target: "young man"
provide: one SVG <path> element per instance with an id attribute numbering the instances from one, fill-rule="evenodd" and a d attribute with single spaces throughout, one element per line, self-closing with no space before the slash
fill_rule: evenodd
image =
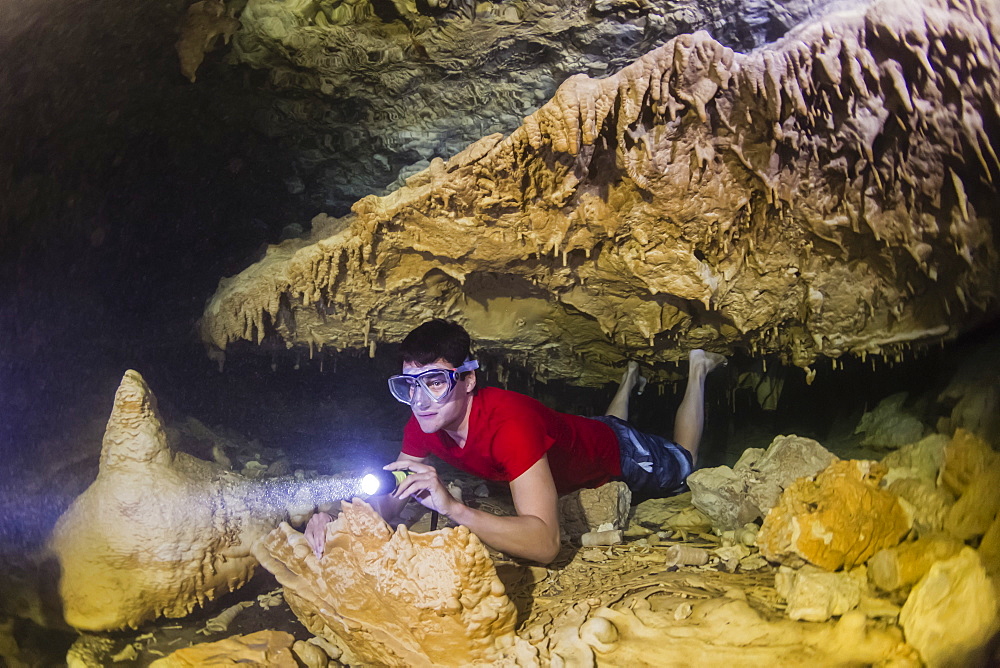
<path id="1" fill-rule="evenodd" d="M 589 418 L 559 413 L 527 396 L 493 387 L 478 388 L 474 371 L 479 365 L 470 358 L 470 336 L 459 324 L 434 319 L 414 329 L 401 343 L 402 374 L 390 378 L 390 390 L 399 401 L 409 404 L 413 414 L 405 428 L 401 453 L 396 461 L 384 468 L 412 472 L 390 496 L 380 498 L 377 506 L 384 517 L 394 520 L 410 497 L 466 527 L 487 544 L 504 553 L 544 563 L 552 562 L 560 548 L 557 497 L 577 489 L 599 486 L 613 480 L 625 480 L 636 499 L 666 497 L 685 491 L 684 480 L 693 469 L 703 428 L 705 376 L 726 358 L 699 350 L 691 351 L 688 384 L 675 421 L 675 442 L 639 432 L 627 422 L 629 396 L 639 379 L 637 364 L 631 362 L 605 416 Z M 508 482 L 517 516 L 501 517 L 468 507 L 451 496 L 432 466 L 425 462 L 430 453 L 463 470 L 487 479 Z M 305 534 L 318 555 L 322 553 L 325 527 L 331 516 L 319 512 L 310 521 Z"/>

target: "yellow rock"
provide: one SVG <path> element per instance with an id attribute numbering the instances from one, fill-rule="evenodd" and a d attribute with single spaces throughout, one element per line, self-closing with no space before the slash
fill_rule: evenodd
<path id="1" fill-rule="evenodd" d="M 810 563 L 832 571 L 864 563 L 879 550 L 896 545 L 909 531 L 911 520 L 894 495 L 878 487 L 878 483 L 885 471 L 883 466 L 875 462 L 855 460 L 835 461 L 815 478 L 800 478 L 783 492 L 778 503 L 767 515 L 756 540 L 762 555 L 771 560 L 794 566 Z"/>
<path id="2" fill-rule="evenodd" d="M 950 559 L 936 562 L 911 592 L 900 614 L 900 623 L 903 628 L 907 642 L 918 650 L 928 667 L 983 665 L 985 645 L 1000 626 L 997 596 L 975 550 L 967 547 Z"/>
<path id="3" fill-rule="evenodd" d="M 318 560 L 302 534 L 285 524 L 270 533 L 256 551 L 263 565 L 276 576 L 293 611 L 311 632 L 344 649 L 343 663 L 394 666 L 462 666 L 500 662 L 504 651 L 515 644 L 516 609 L 508 597 L 484 545 L 463 526 L 416 535 L 402 527 L 395 533 L 368 504 L 356 499 L 353 503 L 344 502 L 342 514 L 327 527 L 325 553 Z"/>

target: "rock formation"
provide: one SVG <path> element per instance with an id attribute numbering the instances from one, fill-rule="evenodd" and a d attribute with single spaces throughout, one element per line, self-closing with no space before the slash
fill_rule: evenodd
<path id="1" fill-rule="evenodd" d="M 60 592 L 66 622 L 79 629 L 97 631 L 134 627 L 160 616 L 184 617 L 198 605 L 243 585 L 258 565 L 249 548 L 291 513 L 301 513 L 340 494 L 356 493 L 346 481 L 330 478 L 302 484 L 292 480 L 249 480 L 219 466 L 170 449 L 155 398 L 138 372 L 127 370 L 118 389 L 103 443 L 99 473 L 93 484 L 76 499 L 58 521 L 48 544 L 61 566 Z"/>
<path id="2" fill-rule="evenodd" d="M 297 668 L 299 664 L 292 649 L 295 640 L 293 636 L 287 632 L 265 630 L 242 636 L 234 636 L 217 642 L 196 644 L 176 651 L 167 656 L 152 663 L 150 668 L 195 668 L 199 666 L 233 666 L 237 665 L 266 666 L 270 668 Z"/>
<path id="3" fill-rule="evenodd" d="M 985 665 L 985 645 L 1000 628 L 997 596 L 975 551 L 965 547 L 957 556 L 935 563 L 924 577 L 914 588 L 902 609 L 900 620 L 908 643 L 918 649 L 925 663 L 932 668 L 940 666 Z"/>
<path id="4" fill-rule="evenodd" d="M 763 518 L 777 504 L 782 492 L 798 478 L 815 475 L 838 458 L 814 440 L 791 435 L 776 437 L 767 450 L 746 451 L 732 469 L 725 466 L 698 470 L 690 475 L 687 482 L 692 492 L 692 504 L 711 517 L 715 526 L 724 531 L 737 529 L 749 522 Z"/>
<path id="5" fill-rule="evenodd" d="M 778 503 L 767 515 L 756 540 L 762 555 L 771 560 L 794 566 L 809 563 L 831 571 L 863 564 L 879 550 L 895 546 L 910 530 L 912 520 L 899 503 L 896 496 L 877 487 L 886 469 L 876 462 L 851 460 L 835 462 L 814 478 L 801 478 L 784 491 Z"/>
<path id="6" fill-rule="evenodd" d="M 597 385 L 618 376 L 612 365 L 628 354 L 652 361 L 675 360 L 695 346 L 772 353 L 807 370 L 821 356 L 881 354 L 898 359 L 912 342 L 947 339 L 996 310 L 1000 282 L 995 219 L 999 166 L 994 128 L 999 121 L 1000 53 L 993 38 L 998 20 L 996 4 L 943 0 L 886 0 L 802 26 L 776 43 L 747 54 L 735 53 L 702 33 L 680 36 L 605 79 L 574 76 L 508 137 L 490 134 L 446 161 L 436 160 L 388 197 L 364 197 L 346 219 L 315 219 L 311 241 L 287 240 L 238 276 L 223 281 L 204 313 L 201 335 L 219 351 L 238 339 L 306 349 L 368 347 L 399 339 L 415 324 L 431 315 L 454 317 L 466 325 L 483 350 L 500 349 L 541 378 L 557 376 Z"/>
<path id="7" fill-rule="evenodd" d="M 368 0 L 240 0 L 229 5 L 241 9 L 241 27 L 228 54 L 228 62 L 258 69 L 267 81 L 265 94 L 273 94 L 271 105 L 256 120 L 267 135 L 291 138 L 297 148 L 286 185 L 290 193 L 306 192 L 316 206 L 345 212 L 355 200 L 372 193 L 385 194 L 384 188 L 425 168 L 434 157 L 455 155 L 469 143 L 495 132 L 509 133 L 551 96 L 560 82 L 574 73 L 602 76 L 619 69 L 680 33 L 709 28 L 727 46 L 750 49 L 778 36 L 829 0 L 763 3 L 752 0 L 726 0 L 708 4 L 694 0 L 650 0 L 640 4 L 616 0 L 502 1 L 449 0 L 372 2 Z"/>
<path id="8" fill-rule="evenodd" d="M 284 523 L 268 535 L 256 551 L 263 565 L 276 576 L 293 611 L 311 632 L 335 644 L 344 652 L 342 660 L 349 664 L 425 666 L 494 665 L 515 643 L 514 627 L 517 611 L 508 598 L 484 545 L 464 527 L 419 534 L 408 532 L 403 524 L 395 533 L 370 506 L 359 500 L 344 503 L 340 516 L 326 527 L 326 552 L 318 559 L 302 535 Z"/>

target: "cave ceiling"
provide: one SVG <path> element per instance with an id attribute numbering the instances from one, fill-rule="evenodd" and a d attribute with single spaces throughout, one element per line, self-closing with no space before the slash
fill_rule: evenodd
<path id="1" fill-rule="evenodd" d="M 1000 14 L 993 3 L 928 0 L 855 5 L 805 21 L 776 41 L 740 53 L 703 32 L 677 36 L 613 73 L 596 72 L 578 52 L 559 66 L 579 70 L 508 134 L 496 124 L 468 128 L 486 135 L 445 159 L 435 158 L 388 195 L 363 197 L 341 218 L 318 215 L 309 238 L 284 241 L 243 273 L 221 282 L 202 319 L 202 336 L 217 354 L 239 339 L 306 351 L 368 347 L 399 341 L 412 326 L 433 315 L 454 318 L 466 325 L 483 351 L 496 351 L 532 369 L 536 376 L 596 385 L 616 377 L 615 366 L 628 356 L 650 364 L 679 360 L 690 347 L 776 356 L 811 373 L 819 358 L 879 354 L 898 359 L 913 344 L 949 339 L 998 311 L 997 203 L 1000 51 L 996 38 Z M 491 87 L 496 100 L 517 89 L 511 113 L 525 110 L 525 90 L 536 101 L 549 83 L 520 81 L 509 72 L 506 84 Z M 324 39 L 339 15 L 321 7 L 320 28 L 295 32 L 296 39 Z M 405 134 L 411 111 L 406 104 L 392 122 Z M 236 53 L 250 54 L 249 36 L 236 35 Z M 499 18 L 521 5 L 489 5 Z M 271 7 L 271 3 L 250 3 L 243 14 Z M 420 156 L 443 152 L 441 142 Z M 386 64 L 371 71 L 391 76 Z M 421 49 L 437 48 L 428 36 Z M 475 80 L 463 84 L 474 95 Z"/>
<path id="2" fill-rule="evenodd" d="M 289 192 L 303 195 L 329 213 L 344 214 L 355 201 L 369 194 L 386 194 L 437 157 L 448 158 L 480 138 L 496 132 L 509 133 L 553 95 L 560 82 L 579 72 L 598 77 L 616 72 L 676 35 L 706 28 L 725 45 L 748 50 L 783 33 L 830 0 L 794 0 L 778 3 L 749 0 L 696 1 L 568 0 L 483 2 L 461 0 L 251 0 L 225 4 L 228 14 L 238 13 L 240 25 L 225 56 L 229 65 L 249 67 L 265 79 L 261 89 L 273 102 L 256 119 L 259 129 L 296 147 L 293 173 L 285 178 Z M 230 19 L 222 17 L 211 23 L 220 35 Z"/>

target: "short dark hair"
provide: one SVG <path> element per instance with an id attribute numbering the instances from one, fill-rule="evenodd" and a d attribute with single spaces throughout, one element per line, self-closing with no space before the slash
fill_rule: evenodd
<path id="1" fill-rule="evenodd" d="M 442 319 L 433 319 L 422 324 L 411 331 L 400 344 L 400 353 L 403 363 L 410 363 L 422 366 L 443 358 L 456 369 L 470 357 L 471 339 L 467 331 L 460 325 L 454 322 Z"/>

